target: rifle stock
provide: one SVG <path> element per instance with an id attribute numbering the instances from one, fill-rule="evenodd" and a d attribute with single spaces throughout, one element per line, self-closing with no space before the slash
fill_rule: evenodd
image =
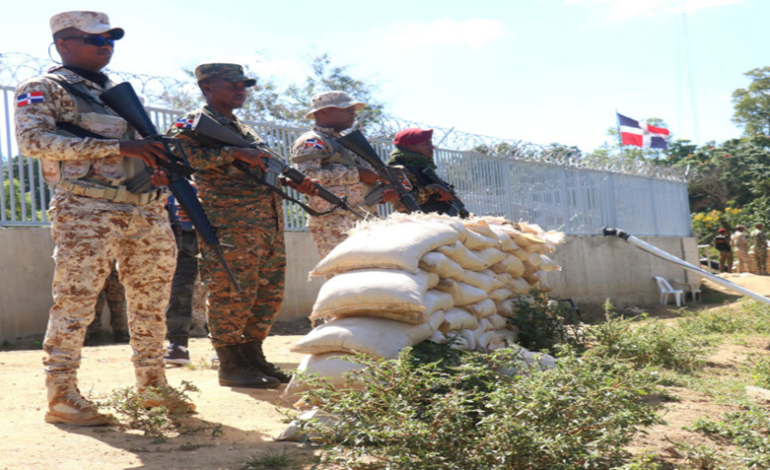
<path id="1" fill-rule="evenodd" d="M 136 129 L 143 138 L 164 143 L 169 162 L 159 160 L 158 164 L 168 176 L 170 181 L 169 188 L 206 244 L 214 251 L 220 263 L 228 275 L 232 284 L 237 291 L 242 291 L 237 280 L 225 260 L 221 244 L 197 197 L 194 190 L 187 179 L 195 170 L 186 165 L 180 164 L 176 155 L 171 150 L 168 144 L 174 140 L 159 134 L 130 83 L 124 82 L 108 90 L 101 95 L 102 100 Z M 148 182 L 150 176 L 145 175 Z M 182 151 L 180 145 L 176 146 Z M 182 161 L 186 160 L 182 155 Z"/>
<path id="2" fill-rule="evenodd" d="M 339 143 L 359 156 L 374 167 L 380 176 L 389 182 L 390 186 L 395 190 L 398 195 L 401 202 L 409 212 L 420 212 L 420 208 L 412 196 L 403 186 L 396 175 L 393 172 L 392 168 L 384 164 L 377 154 L 375 150 L 360 131 L 357 130 L 345 136 L 337 139 Z"/>
<path id="3" fill-rule="evenodd" d="M 201 112 L 193 123 L 192 129 L 200 134 L 230 146 L 242 148 L 255 148 L 272 156 L 266 163 L 268 167 L 268 171 L 283 175 L 298 184 L 302 183 L 306 176 L 286 163 L 281 155 L 272 150 L 265 144 L 252 143 L 241 136 L 202 113 Z M 338 196 L 320 184 L 316 182 L 317 195 L 331 204 L 348 212 L 358 219 L 366 218 L 350 207 L 345 199 Z M 238 166 L 245 171 L 249 169 Z"/>

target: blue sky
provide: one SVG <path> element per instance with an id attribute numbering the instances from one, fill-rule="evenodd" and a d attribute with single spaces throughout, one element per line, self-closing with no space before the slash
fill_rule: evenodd
<path id="1" fill-rule="evenodd" d="M 591 150 L 607 140 L 606 129 L 615 125 L 615 110 L 635 119 L 657 117 L 666 121 L 675 136 L 703 142 L 722 141 L 742 134 L 732 123 L 731 92 L 749 83 L 742 73 L 768 64 L 770 2 L 759 0 L 559 0 L 440 2 L 391 0 L 387 2 L 261 2 L 234 0 L 226 2 L 166 2 L 138 0 L 127 2 L 68 2 L 44 0 L 3 5 L 0 52 L 21 52 L 44 58 L 50 39 L 48 17 L 65 9 L 93 9 L 109 13 L 113 25 L 126 28 L 126 37 L 118 43 L 111 68 L 147 74 L 181 76 L 180 69 L 209 61 L 259 62 L 255 69 L 286 83 L 304 78 L 310 58 L 327 51 L 338 64 L 349 64 L 354 75 L 379 85 L 378 98 L 388 103 L 388 111 L 401 118 L 464 131 L 545 144 L 556 142 Z"/>

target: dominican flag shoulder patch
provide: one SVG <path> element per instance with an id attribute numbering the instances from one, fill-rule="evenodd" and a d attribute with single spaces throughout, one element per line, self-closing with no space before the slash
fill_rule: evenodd
<path id="1" fill-rule="evenodd" d="M 194 119 L 192 118 L 187 119 L 185 118 L 180 118 L 175 121 L 174 126 L 178 128 L 189 129 L 191 129 L 193 125 Z"/>
<path id="2" fill-rule="evenodd" d="M 622 145 L 630 145 L 646 148 L 668 149 L 667 138 L 670 134 L 668 129 L 652 126 L 635 120 L 617 113 L 617 116 L 620 130 Z"/>
<path id="3" fill-rule="evenodd" d="M 319 139 L 308 139 L 307 141 L 306 139 L 304 146 L 307 147 L 312 147 L 316 149 L 322 150 L 324 147 L 324 143 Z"/>
<path id="4" fill-rule="evenodd" d="M 26 106 L 30 104 L 37 104 L 45 102 L 44 96 L 42 91 L 35 91 L 19 95 L 16 100 L 17 107 L 22 107 Z"/>

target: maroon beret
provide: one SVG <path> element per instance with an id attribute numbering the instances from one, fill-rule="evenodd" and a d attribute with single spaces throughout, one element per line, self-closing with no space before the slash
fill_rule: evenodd
<path id="1" fill-rule="evenodd" d="M 725 228 L 720 228 L 718 231 L 718 232 L 723 234 L 728 232 L 727 231 Z"/>
<path id="2" fill-rule="evenodd" d="M 394 144 L 398 146 L 409 146 L 418 144 L 432 140 L 433 129 L 429 129 L 425 130 L 417 128 L 408 128 L 410 129 L 405 129 L 397 133 L 394 139 Z"/>

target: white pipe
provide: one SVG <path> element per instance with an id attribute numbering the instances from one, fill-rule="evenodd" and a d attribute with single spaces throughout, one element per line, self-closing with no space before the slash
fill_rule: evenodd
<path id="1" fill-rule="evenodd" d="M 676 264 L 687 270 L 712 281 L 728 289 L 758 301 L 770 304 L 770 298 L 755 293 L 727 280 L 714 275 L 702 269 L 676 257 L 621 230 L 608 228 L 602 228 L 603 236 L 616 236 L 647 252 Z"/>

